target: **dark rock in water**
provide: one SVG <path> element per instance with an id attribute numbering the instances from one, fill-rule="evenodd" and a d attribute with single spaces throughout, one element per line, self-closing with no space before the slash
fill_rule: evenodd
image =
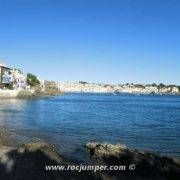
<path id="1" fill-rule="evenodd" d="M 116 145 L 105 143 L 101 143 L 93 142 L 91 143 L 87 143 L 86 146 L 91 152 L 91 154 L 94 154 L 100 157 L 106 155 L 106 156 L 109 155 L 116 155 L 120 153 L 126 149 L 126 146 L 123 144 L 116 144 Z"/>
<path id="2" fill-rule="evenodd" d="M 114 179 L 121 179 L 121 177 L 126 179 L 157 179 L 157 180 L 161 179 L 165 179 L 176 180 L 180 178 L 180 160 L 178 159 L 170 158 L 165 156 L 161 156 L 147 151 L 141 151 L 130 149 L 128 149 L 125 145 L 121 144 L 114 144 L 116 145 L 105 143 L 101 143 L 93 142 L 91 143 L 87 143 L 86 146 L 89 151 L 91 156 L 95 158 L 92 159 L 96 162 L 96 164 L 112 166 L 113 165 L 118 166 L 122 165 L 126 166 L 126 171 L 110 171 L 102 172 L 108 180 L 109 179 L 113 178 Z M 130 169 L 132 164 L 133 166 L 134 170 Z"/>

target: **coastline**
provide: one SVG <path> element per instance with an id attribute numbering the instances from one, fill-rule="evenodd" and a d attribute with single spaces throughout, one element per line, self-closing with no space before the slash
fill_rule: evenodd
<path id="1" fill-rule="evenodd" d="M 57 92 L 51 91 L 52 92 L 47 91 L 41 92 L 42 91 L 38 92 L 34 91 L 20 90 L 0 90 L 0 99 L 29 99 L 44 98 L 54 96 L 61 95 L 65 93 L 58 91 L 59 92 L 55 91 Z"/>
<path id="2" fill-rule="evenodd" d="M 114 95 L 123 94 L 142 95 L 148 95 L 171 96 L 180 96 L 180 93 L 151 93 L 133 92 L 85 92 L 81 91 L 77 92 L 78 91 L 66 92 L 57 91 L 45 92 L 33 92 L 25 90 L 0 90 L 0 99 L 32 99 L 41 98 L 45 98 L 53 96 L 57 96 L 66 94 L 71 93 L 75 93 L 79 94 L 82 93 L 87 94 L 85 93 L 96 94 L 112 94 Z"/>
<path id="3" fill-rule="evenodd" d="M 86 91 L 88 92 L 78 91 L 65 91 L 67 92 L 62 92 L 62 94 L 71 94 L 69 93 L 78 94 L 111 94 L 116 95 L 121 94 L 125 94 L 140 95 L 158 95 L 162 96 L 160 95 L 164 95 L 167 96 L 165 95 L 176 96 L 180 96 L 180 93 L 144 93 L 138 92 L 140 93 L 136 92 L 92 92 L 88 91 L 90 92 Z"/>
<path id="4" fill-rule="evenodd" d="M 91 163 L 87 162 L 88 165 L 97 166 L 103 166 L 122 165 L 129 166 L 129 164 L 134 164 L 137 166 L 137 170 L 133 172 L 127 171 L 124 172 L 120 171 L 99 171 L 95 172 L 91 171 L 84 171 L 80 172 L 76 171 L 45 171 L 45 165 L 51 165 L 74 166 L 79 165 L 78 161 L 74 161 L 67 158 L 61 156 L 58 152 L 55 146 L 47 143 L 43 141 L 39 142 L 28 142 L 23 144 L 15 139 L 15 137 L 11 135 L 10 130 L 8 130 L 2 126 L 0 126 L 0 167 L 4 167 L 0 169 L 0 175 L 1 179 L 12 179 L 10 180 L 16 179 L 20 176 L 24 179 L 41 179 L 54 180 L 59 178 L 62 179 L 97 179 L 104 179 L 104 178 L 108 180 L 112 178 L 117 179 L 120 177 L 126 177 L 131 180 L 135 177 L 139 179 L 175 179 L 179 176 L 180 160 L 179 158 L 173 158 L 165 156 L 158 155 L 154 153 L 146 151 L 141 151 L 129 148 L 122 144 L 114 144 L 92 142 L 88 143 L 83 147 L 87 149 L 87 152 L 91 159 Z"/>

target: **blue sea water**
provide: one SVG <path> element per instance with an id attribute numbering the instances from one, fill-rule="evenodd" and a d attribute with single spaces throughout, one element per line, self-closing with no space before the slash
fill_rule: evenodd
<path id="1" fill-rule="evenodd" d="M 61 154 L 75 158 L 83 158 L 84 144 L 90 141 L 96 141 L 114 143 L 123 143 L 130 147 L 144 150 L 148 150 L 163 154 L 180 157 L 180 96 L 143 95 L 121 94 L 116 95 L 108 94 L 72 93 L 48 98 L 27 100 L 22 99 L 0 100 L 0 124 L 11 130 L 11 133 L 22 140 L 45 140 L 58 146 Z"/>

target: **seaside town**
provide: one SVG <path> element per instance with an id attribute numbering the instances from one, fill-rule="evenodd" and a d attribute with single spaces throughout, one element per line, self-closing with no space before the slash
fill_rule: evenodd
<path id="1" fill-rule="evenodd" d="M 147 94 L 180 94 L 180 86 L 173 85 L 155 84 L 148 85 L 136 84 L 131 83 L 131 84 L 114 85 L 104 84 L 100 84 L 90 83 L 82 81 L 76 82 L 59 82 L 43 80 L 39 80 L 35 75 L 31 74 L 24 74 L 21 70 L 7 66 L 5 63 L 0 63 L 0 97 L 14 97 L 18 96 L 19 93 L 26 92 L 33 94 L 35 91 L 35 87 L 39 86 L 41 92 L 42 91 L 43 92 L 48 89 L 49 90 L 55 90 L 52 92 L 47 94 L 57 94 L 61 92 L 77 92 L 100 93 L 126 93 Z"/>
<path id="2" fill-rule="evenodd" d="M 172 85 L 166 86 L 163 84 L 156 85 L 156 84 L 149 85 L 135 84 L 131 83 L 131 84 L 115 85 L 110 85 L 98 84 L 85 82 L 79 81 L 81 82 L 66 82 L 68 83 L 61 82 L 57 82 L 57 85 L 58 89 L 64 92 L 81 92 L 100 93 L 128 93 L 147 94 L 154 94 L 152 93 L 159 94 L 169 93 L 172 94 L 176 94 L 180 93 L 180 87 L 175 85 Z"/>

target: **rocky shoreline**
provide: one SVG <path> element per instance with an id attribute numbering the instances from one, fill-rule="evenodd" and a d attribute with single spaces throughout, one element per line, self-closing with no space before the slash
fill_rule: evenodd
<path id="1" fill-rule="evenodd" d="M 162 156 L 148 151 L 140 151 L 135 149 L 131 149 L 122 144 L 116 144 L 116 145 L 105 143 L 101 143 L 94 142 L 90 143 L 87 143 L 86 146 L 88 148 L 90 155 L 94 157 L 94 161 L 98 164 L 105 164 L 109 166 L 113 165 L 118 166 L 123 165 L 127 168 L 131 168 L 132 164 L 134 169 L 127 169 L 129 170 L 122 173 L 122 171 L 115 171 L 113 175 L 109 174 L 107 175 L 110 177 L 121 177 L 123 178 L 124 176 L 129 179 L 130 178 L 139 179 L 177 179 L 177 177 L 180 177 L 180 159 L 178 158 L 171 158 L 166 156 Z"/>
<path id="2" fill-rule="evenodd" d="M 30 142 L 22 144 L 15 139 L 9 132 L 9 131 L 2 127 L 0 127 L 0 179 L 5 180 L 18 180 L 22 179 L 31 180 L 36 180 L 43 179 L 48 180 L 73 179 L 77 180 L 86 179 L 118 180 L 119 179 L 149 179 L 158 179 L 166 179 L 175 180 L 180 174 L 180 160 L 159 155 L 145 151 L 140 151 L 128 148 L 124 145 L 120 144 L 112 145 L 114 144 L 91 142 L 93 143 L 87 143 L 85 146 L 90 157 L 91 161 L 86 163 L 87 165 L 96 166 L 108 166 L 106 167 L 123 165 L 129 168 L 129 165 L 134 164 L 136 167 L 134 171 L 127 170 L 123 171 L 111 171 L 107 170 L 89 171 L 83 171 L 79 172 L 75 170 L 65 171 L 60 170 L 54 171 L 46 171 L 45 168 L 46 165 L 53 165 L 66 166 L 75 166 L 80 164 L 80 162 L 76 162 L 68 159 L 60 155 L 57 150 L 55 146 L 48 144 L 45 142 Z"/>
<path id="3" fill-rule="evenodd" d="M 54 96 L 63 95 L 67 93 L 89 93 L 87 92 L 67 92 L 55 91 L 53 90 L 48 92 L 44 92 L 36 93 L 25 90 L 17 91 L 17 92 L 14 90 L 0 90 L 0 99 L 27 99 L 44 98 Z M 119 93 L 115 92 L 114 95 L 121 94 L 126 94 L 143 95 L 149 94 L 152 95 L 166 95 L 175 96 L 173 95 L 179 96 L 180 94 L 180 93 L 147 93 L 127 92 L 121 92 Z M 100 92 L 90 92 L 93 93 L 102 93 Z M 105 92 L 108 93 L 110 92 Z"/>
<path id="4" fill-rule="evenodd" d="M 65 94 L 63 93 L 55 90 L 47 91 L 41 92 L 43 91 L 37 91 L 21 90 L 0 90 L 0 99 L 26 99 L 41 98 L 53 96 L 60 95 Z"/>

